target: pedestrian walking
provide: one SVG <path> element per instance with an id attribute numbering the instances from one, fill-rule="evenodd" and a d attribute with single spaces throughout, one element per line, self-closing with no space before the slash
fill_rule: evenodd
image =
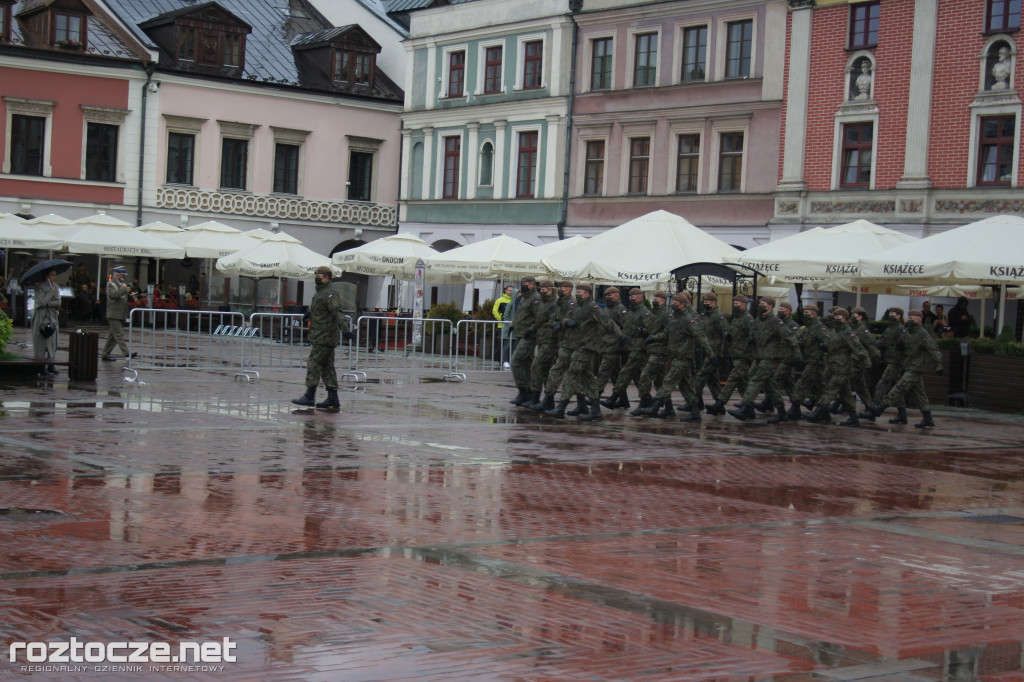
<path id="1" fill-rule="evenodd" d="M 125 281 L 126 273 L 126 268 L 120 264 L 112 268 L 110 278 L 106 287 L 106 317 L 108 325 L 108 336 L 101 353 L 101 359 L 105 361 L 113 361 L 111 354 L 116 345 L 121 351 L 125 359 L 129 359 L 131 355 L 125 341 L 124 324 L 129 312 L 131 288 Z"/>
<path id="2" fill-rule="evenodd" d="M 554 397 L 556 387 L 547 386 L 543 399 L 539 396 L 546 386 L 545 381 L 557 357 L 559 333 L 554 326 L 558 316 L 557 303 L 554 284 L 551 280 L 543 280 L 538 284 L 539 298 L 533 302 L 538 307 L 535 312 L 536 350 L 531 367 L 530 385 L 531 401 L 521 406 L 536 411 L 546 411 L 555 408 Z"/>
<path id="3" fill-rule="evenodd" d="M 308 338 L 311 345 L 305 379 L 306 391 L 304 395 L 291 401 L 298 405 L 340 409 L 337 392 L 338 380 L 334 362 L 335 350 L 341 339 L 351 340 L 356 337 L 349 329 L 349 321 L 342 308 L 342 299 L 339 279 L 333 279 L 330 266 L 319 266 L 315 272 L 315 291 L 307 313 L 310 325 Z M 315 393 L 321 381 L 327 391 L 327 397 L 323 402 L 315 403 Z"/>
<path id="4" fill-rule="evenodd" d="M 49 269 L 41 281 L 34 287 L 34 303 L 32 323 L 32 332 L 34 356 L 36 360 L 44 360 L 55 361 L 58 344 L 58 328 L 61 299 L 59 287 L 56 282 L 57 273 L 55 269 Z M 47 364 L 43 370 L 45 374 L 56 375 L 58 372 L 54 364 Z"/>
<path id="5" fill-rule="evenodd" d="M 668 355 L 670 359 L 670 365 L 652 405 L 644 410 L 642 414 L 672 419 L 675 415 L 672 399 L 673 390 L 678 387 L 689 409 L 689 414 L 679 421 L 698 423 L 701 419 L 697 389 L 696 356 L 698 346 L 712 362 L 717 365 L 717 357 L 703 330 L 701 317 L 690 309 L 691 295 L 685 291 L 674 294 L 672 304 L 673 309 L 666 326 Z"/>
<path id="6" fill-rule="evenodd" d="M 501 342 L 500 359 L 503 369 L 510 369 L 511 345 L 512 336 L 511 331 L 512 325 L 505 321 L 511 319 L 514 306 L 515 287 L 510 284 L 505 287 L 503 295 L 496 300 L 492 308 L 492 316 L 499 321 L 498 328 Z"/>

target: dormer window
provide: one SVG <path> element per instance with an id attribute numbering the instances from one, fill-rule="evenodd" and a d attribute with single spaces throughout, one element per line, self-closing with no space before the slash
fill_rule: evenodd
<path id="1" fill-rule="evenodd" d="M 246 36 L 253 31 L 251 26 L 223 8 L 215 0 L 181 7 L 138 24 L 161 47 L 161 66 L 199 73 L 204 73 L 230 77 L 240 77 L 245 67 Z"/>
<path id="2" fill-rule="evenodd" d="M 372 85 L 375 60 L 375 55 L 350 49 L 336 48 L 334 52 L 334 58 L 333 81 L 368 85 Z"/>
<path id="3" fill-rule="evenodd" d="M 54 43 L 63 46 L 85 46 L 86 21 L 83 15 L 57 11 L 54 17 Z"/>
<path id="4" fill-rule="evenodd" d="M 186 61 L 195 61 L 195 51 L 196 33 L 193 27 L 178 27 L 178 59 Z"/>
<path id="5" fill-rule="evenodd" d="M 224 64 L 227 66 L 241 66 L 242 52 L 242 35 L 233 34 L 227 34 L 225 37 Z"/>

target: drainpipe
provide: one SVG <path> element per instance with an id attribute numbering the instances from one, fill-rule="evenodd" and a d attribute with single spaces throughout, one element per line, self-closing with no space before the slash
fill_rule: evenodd
<path id="1" fill-rule="evenodd" d="M 558 239 L 562 241 L 565 237 L 564 231 L 567 218 L 568 203 L 570 186 L 570 177 L 572 138 L 572 128 L 575 87 L 576 66 L 578 43 L 578 25 L 575 20 L 575 14 L 582 10 L 583 0 L 569 0 L 569 6 L 570 12 L 569 16 L 572 26 L 571 56 L 569 78 L 569 92 L 567 106 L 566 135 L 562 202 L 559 222 L 557 224 Z"/>
<path id="2" fill-rule="evenodd" d="M 149 90 L 151 85 L 153 76 L 155 69 L 155 64 L 151 62 L 145 65 L 147 79 L 142 89 L 141 110 L 140 139 L 139 158 L 139 167 L 137 197 L 137 216 L 136 221 L 138 226 L 142 225 L 144 173 L 147 108 Z"/>

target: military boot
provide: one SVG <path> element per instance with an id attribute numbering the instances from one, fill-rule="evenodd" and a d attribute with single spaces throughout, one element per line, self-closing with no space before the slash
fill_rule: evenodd
<path id="1" fill-rule="evenodd" d="M 810 397 L 808 397 L 803 400 L 802 405 L 805 408 L 809 410 L 814 410 L 816 406 L 814 399 Z"/>
<path id="2" fill-rule="evenodd" d="M 652 403 L 653 399 L 649 396 L 640 396 L 639 405 L 629 413 L 631 417 L 632 416 L 642 416 L 645 409 Z"/>
<path id="3" fill-rule="evenodd" d="M 898 409 L 896 417 L 889 419 L 890 424 L 908 424 L 907 412 L 905 407 L 896 408 Z"/>
<path id="4" fill-rule="evenodd" d="M 883 403 L 872 404 L 868 406 L 868 410 L 873 413 L 875 417 L 881 416 L 882 413 L 889 407 L 887 403 L 881 402 Z"/>
<path id="5" fill-rule="evenodd" d="M 544 414 L 557 418 L 564 419 L 566 412 L 566 408 L 569 402 L 568 400 L 560 400 L 554 408 L 545 411 Z"/>
<path id="6" fill-rule="evenodd" d="M 693 423 L 702 421 L 701 413 L 699 404 L 692 407 L 687 415 L 682 416 L 678 421 L 685 423 Z"/>
<path id="7" fill-rule="evenodd" d="M 315 404 L 316 408 L 323 409 L 331 408 L 336 409 L 340 409 L 340 403 L 338 398 L 337 389 L 327 389 L 327 398 L 323 401 Z"/>
<path id="8" fill-rule="evenodd" d="M 292 400 L 293 403 L 299 405 L 313 407 L 315 406 L 315 399 L 316 385 L 311 387 L 307 387 L 305 394 L 298 398 Z"/>
<path id="9" fill-rule="evenodd" d="M 801 405 L 799 402 L 794 401 L 789 408 L 786 413 L 787 418 L 792 421 L 798 421 L 802 418 Z"/>
<path id="10" fill-rule="evenodd" d="M 849 418 L 839 423 L 839 425 L 844 426 L 859 426 L 859 420 L 856 409 L 851 408 L 847 413 Z"/>
<path id="11" fill-rule="evenodd" d="M 766 399 L 759 401 L 755 402 L 753 406 L 758 412 L 765 413 L 772 411 L 772 405 Z"/>
<path id="12" fill-rule="evenodd" d="M 676 415 L 674 407 L 670 399 L 663 401 L 663 406 L 660 412 L 659 412 L 654 416 L 661 418 L 672 418 Z"/>
<path id="13" fill-rule="evenodd" d="M 555 408 L 554 396 L 553 392 L 548 391 L 545 394 L 542 402 L 540 407 L 537 411 L 543 412 Z"/>
<path id="14" fill-rule="evenodd" d="M 824 406 L 816 406 L 812 412 L 805 417 L 806 420 L 815 423 L 819 423 L 830 422 L 831 416 L 828 408 Z"/>
<path id="15" fill-rule="evenodd" d="M 914 424 L 915 428 L 935 427 L 935 424 L 933 420 L 931 411 L 922 411 L 923 418 L 921 422 Z"/>
<path id="16" fill-rule="evenodd" d="M 660 399 L 655 398 L 650 400 L 647 406 L 639 408 L 631 413 L 637 416 L 642 416 L 651 417 L 656 416 L 661 406 L 662 402 Z"/>
<path id="17" fill-rule="evenodd" d="M 528 400 L 520 406 L 535 411 L 542 411 L 543 400 L 542 402 L 540 391 L 528 391 Z"/>
<path id="18" fill-rule="evenodd" d="M 598 421 L 603 420 L 603 416 L 601 412 L 599 401 L 596 400 L 590 403 L 590 412 L 586 414 L 581 414 L 579 418 L 582 421 Z"/>
<path id="19" fill-rule="evenodd" d="M 526 388 L 519 387 L 517 396 L 509 402 L 512 404 L 518 406 L 523 404 L 528 398 L 529 394 Z"/>
<path id="20" fill-rule="evenodd" d="M 614 392 L 607 398 L 599 400 L 600 405 L 605 407 L 609 409 L 614 409 L 618 405 L 619 395 L 618 393 Z"/>
<path id="21" fill-rule="evenodd" d="M 872 411 L 870 404 L 865 403 L 865 407 L 864 411 L 859 412 L 858 415 L 859 418 L 874 422 L 876 417 Z"/>
<path id="22" fill-rule="evenodd" d="M 728 410 L 728 414 L 742 421 L 745 421 L 756 418 L 756 414 L 753 405 L 744 405 L 744 407 L 738 409 Z"/>
<path id="23" fill-rule="evenodd" d="M 566 416 L 578 416 L 586 413 L 589 409 L 589 403 L 586 397 L 581 394 L 577 394 L 577 403 L 574 409 L 566 411 Z"/>
<path id="24" fill-rule="evenodd" d="M 713 404 L 706 408 L 706 414 L 713 416 L 724 415 L 726 412 L 725 407 L 725 403 L 720 400 L 716 399 Z"/>
<path id="25" fill-rule="evenodd" d="M 628 399 L 627 393 L 624 391 L 619 394 L 619 400 L 616 406 L 617 408 L 630 409 L 630 403 Z"/>
<path id="26" fill-rule="evenodd" d="M 784 406 L 779 406 L 781 407 L 776 408 L 776 414 L 766 420 L 768 423 L 775 424 L 789 421 L 789 418 Z"/>
<path id="27" fill-rule="evenodd" d="M 842 407 L 841 401 L 837 399 L 833 401 L 829 407 L 830 414 L 838 414 Z"/>

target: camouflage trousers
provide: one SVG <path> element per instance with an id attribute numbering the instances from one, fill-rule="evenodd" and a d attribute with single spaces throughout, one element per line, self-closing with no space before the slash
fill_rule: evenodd
<path id="1" fill-rule="evenodd" d="M 638 349 L 630 352 L 624 365 L 620 370 L 613 389 L 615 393 L 625 393 L 631 382 L 638 381 L 647 360 L 647 354 L 643 349 Z"/>
<path id="2" fill-rule="evenodd" d="M 723 402 L 727 402 L 731 397 L 734 390 L 738 390 L 741 397 L 745 392 L 749 382 L 749 377 L 751 365 L 750 361 L 745 358 L 734 358 L 732 361 L 732 367 L 727 378 L 726 384 L 720 389 L 717 399 Z"/>
<path id="3" fill-rule="evenodd" d="M 554 363 L 548 372 L 544 383 L 546 390 L 552 394 L 556 393 L 561 385 L 570 365 L 573 349 L 563 345 L 558 347 L 557 356 Z M 563 386 L 562 391 L 563 395 L 570 395 Z"/>
<path id="4" fill-rule="evenodd" d="M 659 388 L 662 386 L 665 374 L 667 370 L 667 355 L 662 353 L 650 353 L 637 384 L 640 397 L 650 397 L 651 393 L 652 387 Z"/>
<path id="5" fill-rule="evenodd" d="M 930 411 L 930 404 L 925 391 L 922 372 L 918 371 L 906 370 L 893 387 L 881 401 L 888 405 L 898 407 L 915 407 L 923 411 Z"/>
<path id="6" fill-rule="evenodd" d="M 575 395 L 583 395 L 592 401 L 597 401 L 599 397 L 596 378 L 593 372 L 593 364 L 596 359 L 597 354 L 593 351 L 582 349 L 578 349 L 572 352 L 569 366 L 565 374 L 561 400 L 566 400 Z"/>
<path id="7" fill-rule="evenodd" d="M 827 369 L 824 363 L 819 361 L 812 361 L 806 365 L 793 391 L 790 395 L 791 402 L 800 403 L 809 397 L 816 403 L 824 390 L 826 382 Z"/>
<path id="8" fill-rule="evenodd" d="M 795 388 L 795 384 L 793 368 L 789 364 L 781 363 L 776 369 L 774 379 L 781 396 L 782 395 L 791 397 Z"/>
<path id="9" fill-rule="evenodd" d="M 875 388 L 874 397 L 874 402 L 878 403 L 883 402 L 886 395 L 900 379 L 903 373 L 902 365 L 894 363 L 888 363 Z"/>
<path id="10" fill-rule="evenodd" d="M 869 387 L 867 378 L 868 374 L 868 369 L 863 369 L 854 372 L 851 378 L 851 389 L 865 406 L 872 402 L 872 393 Z"/>
<path id="11" fill-rule="evenodd" d="M 535 339 L 519 339 L 510 362 L 510 366 L 516 387 L 522 390 L 529 390 L 531 375 L 531 367 L 533 362 L 536 343 Z"/>
<path id="12" fill-rule="evenodd" d="M 338 380 L 334 362 L 335 356 L 335 346 L 321 345 L 312 345 L 310 351 L 307 362 L 307 368 L 305 386 L 315 388 L 322 381 L 327 390 L 338 390 Z"/>
<path id="13" fill-rule="evenodd" d="M 529 387 L 531 391 L 540 391 L 545 388 L 545 380 L 558 355 L 558 347 L 554 343 L 539 345 L 535 356 L 531 366 Z M 553 391 L 552 387 L 548 385 L 548 391 Z"/>
<path id="14" fill-rule="evenodd" d="M 610 382 L 614 386 L 621 371 L 623 360 L 622 353 L 618 350 L 606 352 L 602 354 L 596 378 L 599 393 L 603 392 L 605 386 Z"/>
<path id="15" fill-rule="evenodd" d="M 665 401 L 671 400 L 672 393 L 677 386 L 688 405 L 693 406 L 698 404 L 699 396 L 697 385 L 697 375 L 695 371 L 693 358 L 676 356 L 672 358 L 670 366 L 655 397 L 660 400 Z"/>
<path id="16" fill-rule="evenodd" d="M 784 407 L 776 378 L 776 374 L 779 365 L 783 364 L 780 359 L 758 359 L 754 364 L 750 374 L 748 386 L 743 395 L 743 401 L 748 405 L 753 405 L 761 391 L 764 391 L 766 401 L 775 408 L 780 408 Z"/>
<path id="17" fill-rule="evenodd" d="M 851 389 L 852 372 L 846 365 L 841 366 L 830 366 L 828 377 L 821 395 L 816 403 L 816 407 L 828 408 L 836 400 L 840 400 L 843 407 L 846 411 L 854 409 L 856 405 Z"/>
<path id="18" fill-rule="evenodd" d="M 697 374 L 697 379 L 696 390 L 702 395 L 704 386 L 709 388 L 712 398 L 717 399 L 722 387 L 720 377 L 719 366 L 711 363 L 709 358 L 705 357 Z"/>

